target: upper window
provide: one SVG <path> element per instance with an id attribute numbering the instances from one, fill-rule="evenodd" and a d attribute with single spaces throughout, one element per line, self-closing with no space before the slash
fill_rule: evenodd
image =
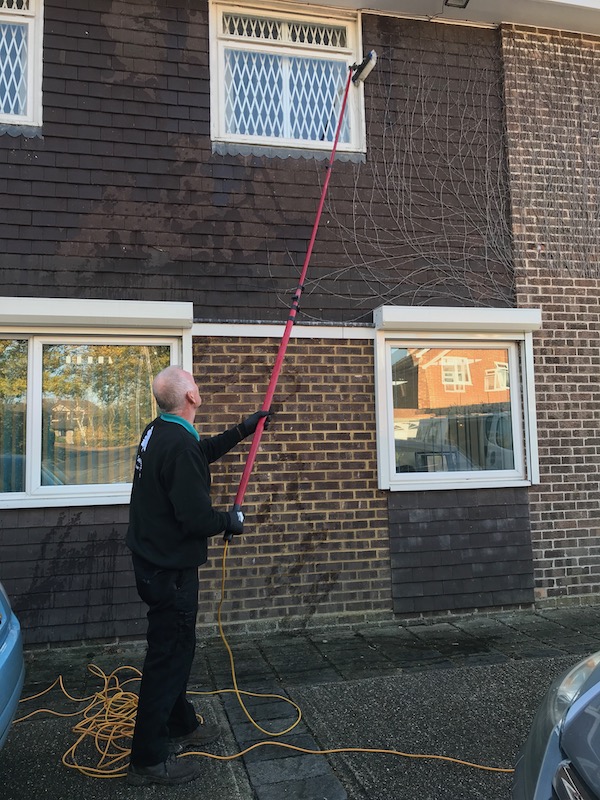
<path id="1" fill-rule="evenodd" d="M 537 462 L 531 356 L 531 330 L 539 326 L 535 311 L 479 309 L 406 309 L 381 307 L 375 314 L 379 329 L 376 339 L 378 372 L 377 378 L 378 442 L 380 487 L 396 490 L 518 485 L 537 481 Z"/>
<path id="2" fill-rule="evenodd" d="M 43 4 L 41 0 L 0 0 L 0 124 L 41 125 L 41 64 Z"/>
<path id="3" fill-rule="evenodd" d="M 124 315 L 144 311 L 144 304 L 124 303 L 122 322 L 116 331 L 115 319 L 107 317 L 104 325 L 96 323 L 85 330 L 68 317 L 68 301 L 55 301 L 61 325 L 33 325 L 7 326 L 0 333 L 0 507 L 128 502 L 135 454 L 141 431 L 157 412 L 151 389 L 153 378 L 159 371 L 173 363 L 182 363 L 183 331 L 162 330 L 165 321 L 158 319 L 148 328 L 132 330 L 140 325 Z M 107 308 L 102 301 L 77 301 L 81 315 L 98 308 Z M 27 300 L 39 309 L 44 301 Z"/>
<path id="4" fill-rule="evenodd" d="M 275 10 L 213 4 L 211 23 L 212 66 L 211 101 L 213 140 L 238 143 L 330 149 L 335 133 L 349 68 L 358 56 L 358 24 L 356 16 L 340 12 L 337 19 L 319 16 L 317 10 L 307 17 L 281 8 Z M 338 145 L 339 150 L 362 150 L 364 142 L 361 87 L 352 87 Z"/>

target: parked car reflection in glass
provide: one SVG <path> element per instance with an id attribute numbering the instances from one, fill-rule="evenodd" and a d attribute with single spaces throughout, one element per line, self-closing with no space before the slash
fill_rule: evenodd
<path id="1" fill-rule="evenodd" d="M 515 469 L 514 433 L 518 426 L 513 416 L 515 410 L 510 387 L 510 363 L 515 354 L 510 348 L 481 346 L 472 343 L 454 347 L 406 346 L 390 347 L 391 393 L 395 448 L 396 473 L 421 472 L 479 472 Z"/>
<path id="2" fill-rule="evenodd" d="M 582 661 L 555 681 L 549 689 L 536 714 L 527 740 L 518 757 L 513 780 L 512 800 L 600 800 L 600 651 Z"/>
<path id="3" fill-rule="evenodd" d="M 503 411 L 480 413 L 475 411 L 470 414 L 430 417 L 413 422 L 411 427 L 406 423 L 395 423 L 396 472 L 438 472 L 475 471 L 514 468 L 514 455 L 510 414 Z"/>
<path id="4" fill-rule="evenodd" d="M 12 611 L 8 596 L 0 582 L 0 748 L 2 748 L 6 740 L 19 703 L 25 675 L 21 629 L 17 618 Z"/>

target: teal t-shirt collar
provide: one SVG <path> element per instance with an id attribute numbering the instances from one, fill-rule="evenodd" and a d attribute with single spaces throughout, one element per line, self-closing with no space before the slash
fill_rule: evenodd
<path id="1" fill-rule="evenodd" d="M 179 416 L 172 414 L 164 413 L 160 413 L 160 419 L 168 422 L 172 422 L 180 425 L 193 435 L 198 442 L 200 438 L 198 433 L 191 423 Z"/>

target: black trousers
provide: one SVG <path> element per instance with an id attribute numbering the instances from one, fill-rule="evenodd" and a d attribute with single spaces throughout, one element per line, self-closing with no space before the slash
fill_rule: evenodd
<path id="1" fill-rule="evenodd" d="M 139 692 L 139 699 L 131 752 L 131 763 L 138 767 L 155 765 L 165 761 L 169 753 L 169 738 L 186 735 L 199 726 L 193 705 L 186 700 L 187 685 L 195 652 L 195 630 L 198 607 L 198 571 L 196 567 L 179 570 L 160 569 L 133 553 L 132 558 L 138 592 L 141 598 L 148 606 L 147 650 Z"/>

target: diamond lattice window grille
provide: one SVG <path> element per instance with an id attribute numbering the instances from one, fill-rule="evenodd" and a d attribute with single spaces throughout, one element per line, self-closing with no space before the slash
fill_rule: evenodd
<path id="1" fill-rule="evenodd" d="M 0 0 L 0 11 L 8 11 L 19 12 L 25 11 L 25 12 L 30 10 L 30 0 Z"/>
<path id="2" fill-rule="evenodd" d="M 345 64 L 309 58 L 291 58 L 290 63 L 290 134 L 291 138 L 309 141 L 333 141 L 347 69 Z M 340 135 L 340 142 L 350 142 L 348 119 L 346 114 Z"/>
<path id="3" fill-rule="evenodd" d="M 303 23 L 294 22 L 289 24 L 289 40 L 297 43 L 322 46 L 332 48 L 343 48 L 347 47 L 346 27 L 329 26 L 318 24 Z"/>
<path id="4" fill-rule="evenodd" d="M 312 58 L 284 56 L 230 49 L 225 49 L 225 127 L 228 134 L 259 137 L 282 138 L 310 142 L 333 141 L 339 104 L 347 67 L 343 62 Z M 350 142 L 350 128 L 346 117 L 340 136 L 340 142 Z"/>
<path id="5" fill-rule="evenodd" d="M 9 115 L 22 116 L 27 113 L 27 98 L 28 30 L 26 25 L 0 23 L 0 113 Z"/>
<path id="6" fill-rule="evenodd" d="M 275 40 L 287 43 L 316 46 L 339 49 L 347 47 L 347 32 L 345 26 L 335 26 L 303 21 L 288 21 L 266 18 L 224 13 L 222 19 L 224 34 L 247 39 Z"/>
<path id="7" fill-rule="evenodd" d="M 232 134 L 278 138 L 284 135 L 282 99 L 283 95 L 283 79 L 281 60 L 278 56 L 263 53 L 229 50 L 225 51 L 225 108 L 226 132 Z"/>
<path id="8" fill-rule="evenodd" d="M 281 40 L 282 36 L 282 21 L 264 18 L 245 16 L 223 13 L 223 33 L 233 36 L 244 38 L 277 40 Z"/>

